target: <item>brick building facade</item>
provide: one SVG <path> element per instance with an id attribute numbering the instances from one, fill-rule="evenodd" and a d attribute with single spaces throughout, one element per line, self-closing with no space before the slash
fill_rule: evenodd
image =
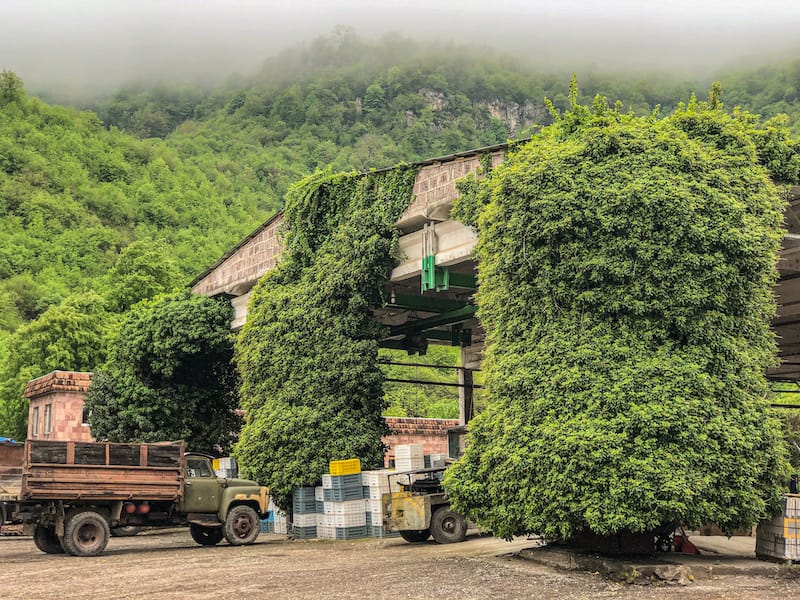
<path id="1" fill-rule="evenodd" d="M 55 371 L 28 382 L 23 396 L 30 401 L 28 428 L 28 439 L 91 442 L 92 438 L 87 416 L 84 412 L 84 399 L 91 382 L 92 374 L 83 372 Z"/>

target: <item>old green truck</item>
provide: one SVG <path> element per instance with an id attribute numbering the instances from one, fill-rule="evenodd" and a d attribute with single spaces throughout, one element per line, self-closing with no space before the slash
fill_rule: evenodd
<path id="1" fill-rule="evenodd" d="M 195 541 L 202 545 L 214 545 L 225 539 L 231 545 L 252 544 L 260 533 L 260 519 L 268 517 L 268 489 L 252 481 L 215 477 L 210 456 L 184 452 L 183 442 L 142 444 L 92 443 L 34 440 L 26 442 L 21 476 L 17 487 L 6 480 L 0 492 L 0 519 L 6 523 L 22 524 L 40 550 L 47 553 L 66 553 L 77 556 L 93 556 L 102 553 L 108 542 L 111 529 L 130 526 L 163 527 L 188 526 Z"/>

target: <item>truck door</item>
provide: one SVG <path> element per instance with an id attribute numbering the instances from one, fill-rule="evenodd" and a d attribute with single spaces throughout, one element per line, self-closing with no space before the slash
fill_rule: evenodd
<path id="1" fill-rule="evenodd" d="M 207 458 L 187 456 L 186 461 L 186 468 L 185 491 L 183 505 L 183 512 L 206 513 L 216 513 L 219 509 L 221 487 Z"/>

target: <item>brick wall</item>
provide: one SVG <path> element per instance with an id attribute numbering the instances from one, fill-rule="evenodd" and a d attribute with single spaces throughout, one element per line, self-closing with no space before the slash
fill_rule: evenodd
<path id="1" fill-rule="evenodd" d="M 456 188 L 456 182 L 470 173 L 475 172 L 479 168 L 482 155 L 474 155 L 440 163 L 436 163 L 424 166 L 420 170 L 415 181 L 413 188 L 414 199 L 398 221 L 402 222 L 416 215 L 430 215 L 440 206 L 446 205 L 449 207 L 459 194 Z M 501 163 L 504 157 L 504 151 L 492 153 L 492 166 Z"/>
<path id="2" fill-rule="evenodd" d="M 83 423 L 83 411 L 84 399 L 90 385 L 92 374 L 88 373 L 61 371 L 55 371 L 47 375 L 33 380 L 27 384 L 24 395 L 30 402 L 28 426 L 28 439 L 43 439 L 47 440 L 93 442 L 89 425 Z M 47 428 L 47 415 L 49 411 L 49 432 Z"/>
<path id="3" fill-rule="evenodd" d="M 278 213 L 227 255 L 192 287 L 192 291 L 200 295 L 212 296 L 222 293 L 237 295 L 247 292 L 257 280 L 269 270 L 276 266 L 281 250 L 278 232 L 283 220 L 283 213 Z"/>
<path id="4" fill-rule="evenodd" d="M 418 443 L 423 445 L 425 454 L 448 454 L 448 445 L 447 430 L 460 425 L 457 419 L 436 419 L 401 417 L 385 417 L 387 424 L 392 432 L 392 434 L 384 438 L 383 442 L 389 447 L 385 457 L 385 465 L 388 465 L 390 460 L 394 460 L 394 447 L 399 444 L 407 444 Z"/>

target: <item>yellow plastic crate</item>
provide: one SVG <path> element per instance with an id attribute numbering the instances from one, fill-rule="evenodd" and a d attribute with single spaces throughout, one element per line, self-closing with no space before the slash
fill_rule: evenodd
<path id="1" fill-rule="evenodd" d="M 361 467 L 360 460 L 356 458 L 353 459 L 330 461 L 329 466 L 330 474 L 333 476 L 339 476 L 357 474 L 361 472 Z"/>

